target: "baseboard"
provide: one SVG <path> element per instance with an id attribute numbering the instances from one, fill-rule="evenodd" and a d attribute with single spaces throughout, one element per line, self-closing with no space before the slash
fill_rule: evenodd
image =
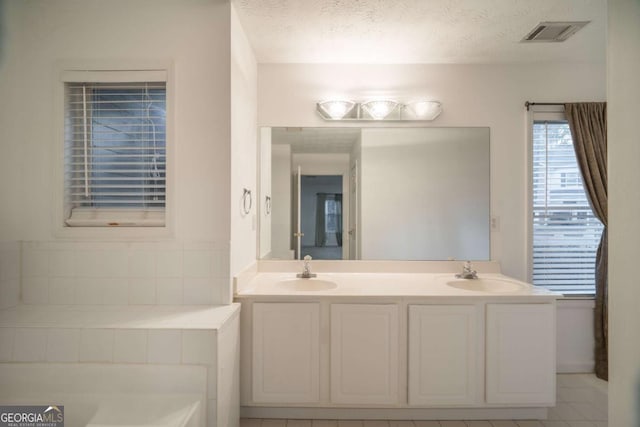
<path id="1" fill-rule="evenodd" d="M 416 408 L 335 408 L 267 407 L 241 406 L 241 418 L 309 419 L 374 420 L 484 420 L 543 419 L 547 419 L 547 408 Z"/>

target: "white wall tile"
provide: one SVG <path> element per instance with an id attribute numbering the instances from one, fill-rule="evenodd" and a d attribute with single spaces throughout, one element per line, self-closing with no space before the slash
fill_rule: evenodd
<path id="1" fill-rule="evenodd" d="M 145 363 L 147 359 L 147 330 L 134 330 L 117 329 L 114 333 L 114 363 Z"/>
<path id="2" fill-rule="evenodd" d="M 49 329 L 47 332 L 47 337 L 46 360 L 50 362 L 75 362 L 79 361 L 80 335 L 80 329 Z"/>
<path id="3" fill-rule="evenodd" d="M 130 251 L 128 258 L 128 277 L 155 277 L 156 273 L 156 256 L 155 251 Z"/>
<path id="4" fill-rule="evenodd" d="M 181 360 L 182 341 L 181 330 L 170 330 L 152 329 L 148 331 L 148 339 L 147 360 L 150 363 L 165 364 L 179 364 Z"/>
<path id="5" fill-rule="evenodd" d="M 200 364 L 215 365 L 216 361 L 216 342 L 215 331 L 207 330 L 184 330 L 182 333 L 182 363 L 189 364 Z"/>
<path id="6" fill-rule="evenodd" d="M 80 357 L 80 362 L 111 362 L 113 358 L 114 331 L 110 329 L 83 329 L 81 332 Z"/>
<path id="7" fill-rule="evenodd" d="M 13 360 L 19 362 L 39 362 L 45 360 L 46 348 L 46 329 L 40 328 L 16 328 L 15 333 L 13 355 Z"/>
<path id="8" fill-rule="evenodd" d="M 75 298 L 76 304 L 88 304 L 86 305 L 104 304 L 102 292 L 102 287 L 104 283 L 98 279 L 92 278 L 78 278 L 76 282 Z"/>
<path id="9" fill-rule="evenodd" d="M 75 261 L 75 269 L 78 277 L 127 277 L 128 265 L 127 252 L 122 250 L 88 250 L 82 251 L 76 253 Z"/>
<path id="10" fill-rule="evenodd" d="M 23 251 L 22 256 L 22 277 L 46 277 L 48 274 L 48 252 L 41 250 L 32 250 L 28 249 Z"/>
<path id="11" fill-rule="evenodd" d="M 102 304 L 113 305 L 124 305 L 128 304 L 128 282 L 126 278 L 108 278 L 104 279 L 96 279 L 101 289 L 103 299 Z"/>
<path id="12" fill-rule="evenodd" d="M 206 425 L 209 427 L 217 426 L 218 425 L 217 420 L 217 401 L 214 399 L 208 399 L 206 404 L 207 408 L 206 412 L 207 416 L 207 420 Z"/>
<path id="13" fill-rule="evenodd" d="M 0 281 L 0 309 L 12 307 L 18 305 L 20 302 L 20 278 L 11 279 Z"/>
<path id="14" fill-rule="evenodd" d="M 79 249 L 76 253 L 74 259 L 74 266 L 75 272 L 78 277 L 103 277 L 106 273 L 103 268 L 103 264 L 101 258 L 101 251 L 83 250 Z"/>
<path id="15" fill-rule="evenodd" d="M 47 277 L 27 277 L 22 280 L 22 300 L 24 304 L 47 304 L 49 300 L 49 285 Z"/>
<path id="16" fill-rule="evenodd" d="M 156 281 L 156 298 L 157 304 L 164 305 L 176 305 L 183 304 L 183 289 L 182 278 L 164 278 L 158 277 Z"/>
<path id="17" fill-rule="evenodd" d="M 185 241 L 183 244 L 183 250 L 188 251 L 211 251 L 217 248 L 216 247 L 215 243 L 210 241 Z"/>
<path id="18" fill-rule="evenodd" d="M 211 279 L 195 278 L 190 278 L 184 277 L 184 295 L 183 300 L 184 304 L 192 304 L 196 305 L 213 304 L 214 300 L 213 296 L 214 294 L 213 284 Z"/>
<path id="19" fill-rule="evenodd" d="M 75 276 L 75 253 L 72 251 L 51 251 L 49 254 L 49 267 L 48 271 L 50 277 L 71 277 Z"/>
<path id="20" fill-rule="evenodd" d="M 213 268 L 213 258 L 210 251 L 185 251 L 183 255 L 183 271 L 184 277 L 201 277 L 199 278 L 211 277 Z"/>
<path id="21" fill-rule="evenodd" d="M 216 277 L 220 277 L 227 278 L 230 276 L 230 262 L 229 255 L 228 251 L 219 250 L 212 252 L 213 262 L 213 273 Z"/>
<path id="22" fill-rule="evenodd" d="M 131 278 L 128 280 L 129 304 L 138 305 L 136 304 L 148 305 L 156 303 L 156 282 L 155 278 L 152 277 L 148 278 Z"/>
<path id="23" fill-rule="evenodd" d="M 217 399 L 217 385 L 218 387 L 217 378 L 217 364 L 213 364 L 208 366 L 207 371 L 207 397 L 211 399 Z"/>
<path id="24" fill-rule="evenodd" d="M 74 277 L 51 277 L 49 280 L 49 304 L 75 304 L 76 302 L 75 294 L 77 281 Z"/>
<path id="25" fill-rule="evenodd" d="M 182 277 L 182 261 L 183 251 L 157 251 L 157 277 Z"/>
<path id="26" fill-rule="evenodd" d="M 13 249 L 8 249 L 0 251 L 0 280 L 6 280 L 19 278 L 21 269 L 20 266 L 20 248 L 19 244 L 15 244 Z"/>
<path id="27" fill-rule="evenodd" d="M 0 362 L 6 362 L 12 360 L 12 355 L 14 346 L 15 328 L 10 328 L 0 327 Z"/>
<path id="28" fill-rule="evenodd" d="M 232 302 L 233 296 L 232 286 L 229 277 L 221 278 L 214 278 L 213 292 L 214 298 L 214 302 L 222 304 L 228 304 Z"/>

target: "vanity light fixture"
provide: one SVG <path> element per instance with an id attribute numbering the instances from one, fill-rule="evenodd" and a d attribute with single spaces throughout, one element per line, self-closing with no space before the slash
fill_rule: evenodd
<path id="1" fill-rule="evenodd" d="M 363 110 L 370 115 L 373 119 L 378 120 L 382 120 L 386 118 L 399 106 L 398 102 L 390 100 L 372 100 L 361 104 Z"/>
<path id="2" fill-rule="evenodd" d="M 442 111 L 442 107 L 440 102 L 436 101 L 426 101 L 422 100 L 420 101 L 416 101 L 408 104 L 406 108 L 410 109 L 417 118 L 425 120 L 434 120 Z"/>
<path id="3" fill-rule="evenodd" d="M 347 100 L 327 100 L 329 101 L 318 102 L 318 109 L 320 109 L 328 115 L 331 119 L 335 120 L 339 120 L 344 118 L 353 108 L 356 104 L 355 102 Z"/>
<path id="4" fill-rule="evenodd" d="M 353 101 L 338 99 L 324 101 L 316 103 L 316 109 L 318 113 L 324 120 L 334 121 L 431 121 L 438 117 L 442 111 L 442 105 L 439 101 L 425 100 L 418 100 L 407 103 L 402 103 L 387 99 L 381 99 L 362 101 Z"/>

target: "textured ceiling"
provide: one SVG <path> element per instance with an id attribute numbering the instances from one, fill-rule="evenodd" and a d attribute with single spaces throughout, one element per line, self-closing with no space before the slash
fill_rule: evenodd
<path id="1" fill-rule="evenodd" d="M 234 0 L 235 7 L 259 62 L 264 63 L 526 63 L 544 61 L 605 61 L 606 0 Z M 518 42 L 540 21 L 593 21 L 564 43 L 524 44 Z"/>

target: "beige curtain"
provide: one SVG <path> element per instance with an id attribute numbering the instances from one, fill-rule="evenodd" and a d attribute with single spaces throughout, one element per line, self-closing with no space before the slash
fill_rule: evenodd
<path id="1" fill-rule="evenodd" d="M 607 136 L 606 103 L 570 103 L 565 105 L 565 113 L 570 126 L 576 155 L 589 201 L 594 214 L 603 224 L 604 228 L 597 253 L 596 262 L 596 296 L 595 319 L 595 368 L 597 377 L 608 380 L 608 291 L 607 268 L 608 251 L 607 230 L 608 221 L 607 198 Z"/>

